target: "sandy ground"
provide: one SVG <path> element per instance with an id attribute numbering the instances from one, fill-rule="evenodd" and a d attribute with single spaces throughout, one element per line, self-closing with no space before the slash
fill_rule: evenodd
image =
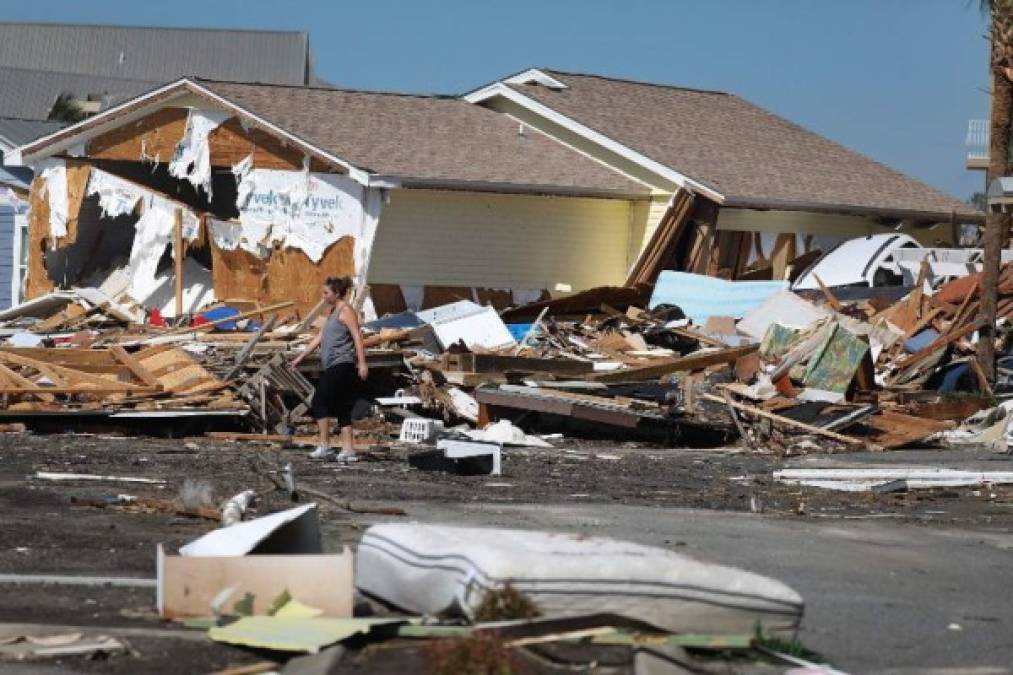
<path id="1" fill-rule="evenodd" d="M 379 452 L 354 466 L 343 467 L 307 459 L 305 450 L 203 439 L 167 440 L 76 435 L 0 434 L 0 573 L 154 577 L 155 543 L 176 547 L 215 526 L 201 519 L 90 505 L 96 500 L 121 493 L 176 499 L 184 481 L 204 481 L 219 500 L 247 488 L 263 492 L 256 511 L 263 514 L 291 505 L 265 476 L 291 461 L 298 483 L 360 506 L 402 506 L 414 520 L 585 531 L 667 547 L 774 576 L 796 587 L 808 603 L 802 641 L 855 673 L 906 667 L 916 673 L 932 667 L 1003 666 L 1013 663 L 1013 643 L 1001 627 L 1013 620 L 1013 609 L 996 600 L 1013 581 L 1008 562 L 1013 545 L 1013 488 L 953 489 L 894 495 L 849 494 L 780 485 L 771 479 L 771 471 L 787 466 L 932 465 L 1009 471 L 1011 460 L 1003 455 L 932 450 L 780 459 L 727 450 L 691 451 L 586 443 L 548 450 L 506 450 L 503 476 L 466 476 L 414 468 L 403 451 Z M 23 672 L 203 672 L 258 660 L 263 656 L 191 639 L 193 635 L 156 620 L 153 593 L 147 589 L 3 585 L 0 615 L 6 622 L 179 630 L 181 638 L 131 636 L 134 654 L 102 660 L 73 659 L 11 667 Z M 383 517 L 352 513 L 321 502 L 325 546 L 329 551 L 356 544 L 363 529 Z M 164 478 L 167 486 L 41 481 L 32 477 L 40 470 Z"/>

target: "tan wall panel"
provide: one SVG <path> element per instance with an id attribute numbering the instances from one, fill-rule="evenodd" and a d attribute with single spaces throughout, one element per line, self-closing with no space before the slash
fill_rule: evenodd
<path id="1" fill-rule="evenodd" d="M 554 288 L 557 283 L 569 284 L 576 290 L 604 284 L 620 284 L 625 280 L 630 232 L 630 201 L 426 190 L 393 190 L 381 214 L 369 272 L 370 282 L 414 285 L 498 288 Z"/>
<path id="2" fill-rule="evenodd" d="M 149 158 L 158 157 L 161 162 L 167 162 L 172 159 L 175 148 L 185 133 L 188 112 L 187 108 L 172 107 L 161 109 L 135 122 L 132 122 L 94 138 L 87 143 L 86 150 L 88 157 L 115 160 L 140 161 L 143 147 L 145 156 Z"/>

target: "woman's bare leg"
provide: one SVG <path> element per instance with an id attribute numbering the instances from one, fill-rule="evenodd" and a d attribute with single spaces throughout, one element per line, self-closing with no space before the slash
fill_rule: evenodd
<path id="1" fill-rule="evenodd" d="M 330 418 L 322 418 L 317 420 L 317 422 L 319 433 L 319 446 L 325 448 L 330 448 L 330 430 L 332 419 Z"/>
<path id="2" fill-rule="evenodd" d="M 340 432 L 340 442 L 343 451 L 354 454 L 353 435 L 353 429 L 351 425 L 347 426 L 341 427 Z"/>

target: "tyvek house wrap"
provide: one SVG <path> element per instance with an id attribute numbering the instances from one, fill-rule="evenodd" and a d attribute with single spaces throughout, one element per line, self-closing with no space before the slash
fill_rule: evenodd
<path id="1" fill-rule="evenodd" d="M 135 298 L 146 298 L 153 292 L 158 283 L 156 276 L 158 264 L 172 239 L 177 205 L 170 201 L 154 195 L 147 196 L 144 212 L 135 225 L 136 231 L 129 259 L 130 279 L 129 294 Z M 196 231 L 200 226 L 196 215 L 188 209 L 182 209 L 184 231 Z"/>
<path id="2" fill-rule="evenodd" d="M 328 248 L 344 236 L 354 237 L 354 257 L 357 274 L 364 280 L 383 197 L 377 189 L 369 189 L 343 175 L 250 168 L 252 163 L 248 158 L 233 168 L 238 182 L 237 197 L 238 223 L 212 220 L 210 230 L 216 245 L 223 250 L 243 249 L 261 258 L 267 257 L 275 245 L 302 250 L 314 263 L 319 262 Z"/>
<path id="3" fill-rule="evenodd" d="M 176 147 L 173 158 L 169 164 L 169 172 L 174 177 L 188 181 L 205 192 L 210 198 L 212 194 L 211 183 L 212 176 L 208 138 L 210 133 L 231 116 L 228 112 L 206 111 L 191 108 L 188 114 L 186 129 L 183 137 Z"/>
<path id="4" fill-rule="evenodd" d="M 86 191 L 87 196 L 98 195 L 100 209 L 103 217 L 112 218 L 133 213 L 139 201 L 150 193 L 139 186 L 119 178 L 102 170 L 92 167 Z"/>

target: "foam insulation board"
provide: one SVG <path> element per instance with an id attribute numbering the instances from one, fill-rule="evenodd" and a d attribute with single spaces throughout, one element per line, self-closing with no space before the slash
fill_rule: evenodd
<path id="1" fill-rule="evenodd" d="M 202 189 L 210 197 L 212 193 L 211 186 L 211 175 L 210 152 L 208 140 L 209 134 L 223 122 L 230 117 L 229 113 L 214 111 L 205 111 L 191 108 L 188 115 L 186 128 L 183 137 L 175 149 L 174 156 L 169 165 L 169 171 L 171 175 L 182 180 L 187 180 L 196 187 Z"/>

